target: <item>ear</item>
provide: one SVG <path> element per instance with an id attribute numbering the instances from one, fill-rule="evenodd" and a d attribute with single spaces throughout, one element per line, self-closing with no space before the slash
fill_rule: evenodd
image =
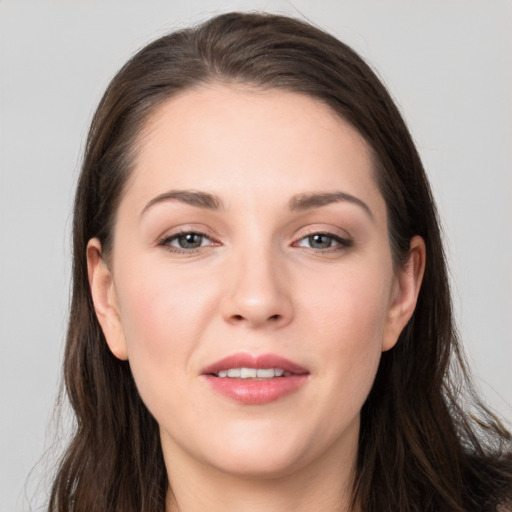
<path id="1" fill-rule="evenodd" d="M 88 270 L 88 279 L 95 311 L 99 322 L 111 352 L 119 359 L 127 361 L 128 357 L 126 343 L 120 317 L 118 304 L 112 275 L 106 263 L 102 258 L 101 249 L 101 243 L 96 237 L 88 241 L 86 253 Z"/>
<path id="2" fill-rule="evenodd" d="M 416 236 L 411 239 L 408 259 L 404 266 L 398 270 L 395 286 L 389 311 L 385 334 L 383 338 L 382 349 L 384 351 L 391 349 L 396 343 L 400 334 L 410 319 L 415 309 L 425 269 L 426 256 L 426 252 L 424 240 L 420 236 Z"/>

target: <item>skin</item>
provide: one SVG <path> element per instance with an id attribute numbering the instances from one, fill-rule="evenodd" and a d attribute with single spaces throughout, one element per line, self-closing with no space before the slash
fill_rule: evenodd
<path id="1" fill-rule="evenodd" d="M 374 380 L 382 351 L 391 349 L 414 310 L 425 263 L 425 247 L 419 236 L 411 240 L 411 254 L 405 268 L 394 269 L 390 250 L 385 202 L 375 182 L 369 148 L 359 133 L 318 100 L 300 94 L 274 90 L 261 91 L 239 86 L 213 85 L 180 94 L 160 107 L 145 127 L 136 164 L 117 212 L 112 254 L 103 260 L 99 240 L 90 240 L 87 251 L 90 284 L 97 315 L 111 350 L 118 358 L 129 360 L 140 395 L 159 424 L 171 489 L 166 510 L 195 511 L 239 510 L 245 512 L 348 510 L 359 428 L 359 413 Z M 299 390 L 269 404 L 242 405 L 213 391 L 200 375 L 203 367 L 239 351 L 254 355 L 271 353 L 288 358 L 309 371 L 307 382 Z M 155 200 L 162 194 L 180 189 L 214 194 L 223 205 L 216 209 L 192 205 L 177 199 Z M 338 191 L 356 198 L 303 209 L 290 209 L 290 201 L 300 195 Z M 176 232 L 205 232 L 200 248 L 180 249 Z M 309 236 L 328 233 L 320 240 L 331 247 L 320 249 Z"/>

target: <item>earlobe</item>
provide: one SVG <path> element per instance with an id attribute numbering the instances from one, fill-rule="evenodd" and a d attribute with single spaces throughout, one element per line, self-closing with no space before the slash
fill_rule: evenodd
<path id="1" fill-rule="evenodd" d="M 404 266 L 398 271 L 396 288 L 392 302 L 388 314 L 388 321 L 385 334 L 383 338 L 382 351 L 390 350 L 396 343 L 400 334 L 414 313 L 424 273 L 426 260 L 426 250 L 424 240 L 419 236 L 415 236 L 411 240 L 408 260 Z"/>
<path id="2" fill-rule="evenodd" d="M 126 343 L 120 317 L 115 289 L 111 272 L 106 263 L 102 258 L 101 243 L 97 238 L 92 238 L 88 243 L 86 252 L 89 284 L 95 312 L 111 352 L 119 359 L 124 360 L 128 359 Z"/>

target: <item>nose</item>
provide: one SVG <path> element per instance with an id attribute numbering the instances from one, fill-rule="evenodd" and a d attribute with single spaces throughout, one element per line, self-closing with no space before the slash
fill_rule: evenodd
<path id="1" fill-rule="evenodd" d="M 278 258 L 274 257 L 269 252 L 259 251 L 255 253 L 234 255 L 235 261 L 231 262 L 226 292 L 222 301 L 221 308 L 224 320 L 231 324 L 242 325 L 253 328 L 262 328 L 271 327 L 278 328 L 283 327 L 290 323 L 293 317 L 292 295 L 289 281 L 283 265 L 279 265 Z"/>

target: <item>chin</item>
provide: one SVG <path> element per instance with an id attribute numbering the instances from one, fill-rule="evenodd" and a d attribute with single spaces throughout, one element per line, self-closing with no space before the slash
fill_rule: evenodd
<path id="1" fill-rule="evenodd" d="M 245 428 L 238 436 L 232 431 L 213 442 L 203 453 L 208 454 L 209 463 L 225 473 L 249 479 L 267 479 L 284 477 L 304 468 L 313 462 L 322 452 L 325 448 L 315 434 L 310 432 L 295 432 L 289 427 L 280 428 L 274 424 L 263 430 Z"/>
<path id="2" fill-rule="evenodd" d="M 307 464 L 307 460 L 302 462 L 292 455 L 280 454 L 276 455 L 268 451 L 263 454 L 261 453 L 255 456 L 254 454 L 231 454 L 229 460 L 223 460 L 222 463 L 217 465 L 217 469 L 224 473 L 246 479 L 275 479 L 285 477 L 297 471 Z"/>

